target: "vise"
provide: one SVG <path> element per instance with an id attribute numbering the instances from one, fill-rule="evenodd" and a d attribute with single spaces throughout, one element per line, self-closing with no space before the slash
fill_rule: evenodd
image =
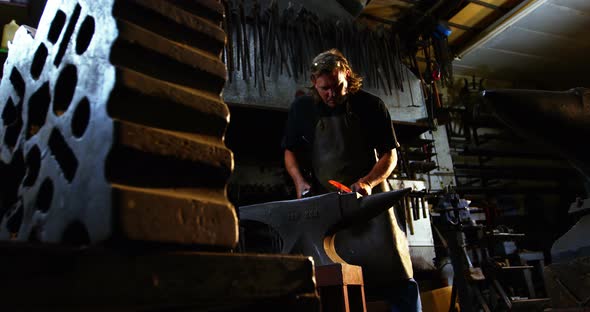
<path id="1" fill-rule="evenodd" d="M 336 192 L 295 200 L 278 201 L 239 207 L 239 219 L 242 224 L 246 221 L 255 221 L 266 225 L 276 232 L 282 241 L 280 252 L 287 254 L 302 254 L 313 257 L 316 265 L 324 265 L 334 263 L 347 263 L 362 266 L 366 285 L 389 285 L 397 280 L 410 278 L 412 274 L 409 250 L 405 233 L 401 230 L 395 213 L 391 207 L 408 194 L 411 188 L 380 193 L 362 197 L 357 193 L 340 193 Z"/>

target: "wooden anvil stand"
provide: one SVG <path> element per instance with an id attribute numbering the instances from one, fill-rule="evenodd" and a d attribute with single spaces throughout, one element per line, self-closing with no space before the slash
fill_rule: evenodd
<path id="1" fill-rule="evenodd" d="M 316 281 L 321 300 L 322 311 L 329 312 L 366 312 L 366 306 L 363 281 L 362 268 L 358 266 L 340 263 L 315 266 L 316 277 Z"/>

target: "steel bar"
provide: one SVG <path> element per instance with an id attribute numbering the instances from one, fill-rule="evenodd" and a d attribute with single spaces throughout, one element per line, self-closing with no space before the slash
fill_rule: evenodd
<path id="1" fill-rule="evenodd" d="M 87 311 L 102 310 L 141 310 L 248 311 L 252 310 L 273 311 L 319 311 L 319 299 L 315 288 L 313 263 L 308 257 L 288 255 L 271 255 L 181 251 L 155 252 L 153 247 L 150 252 L 139 252 L 129 249 L 124 254 L 103 248 L 94 247 L 81 249 L 73 247 L 0 242 L 0 254 L 5 265 L 0 270 L 0 274 L 6 282 L 0 288 L 3 293 L 3 307 L 9 310 L 45 310 L 48 305 L 63 311 L 83 310 Z"/>

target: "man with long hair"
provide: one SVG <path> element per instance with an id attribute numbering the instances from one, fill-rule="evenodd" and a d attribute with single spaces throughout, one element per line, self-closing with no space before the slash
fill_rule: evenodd
<path id="1" fill-rule="evenodd" d="M 399 147 L 387 107 L 380 98 L 361 89 L 363 79 L 353 71 L 348 61 L 340 51 L 331 49 L 316 56 L 312 62 L 310 94 L 297 97 L 290 107 L 283 145 L 285 166 L 294 183 L 297 198 L 325 193 L 337 190 L 327 181 L 336 180 L 362 195 L 390 190 L 386 179 L 397 165 L 397 154 L 395 149 Z M 336 250 L 346 262 L 362 266 L 365 279 L 367 293 L 378 293 L 390 300 L 395 311 L 420 311 L 418 287 L 414 280 L 407 239 L 392 208 L 367 223 L 354 229 L 338 232 L 335 237 Z M 356 246 L 376 243 L 376 256 L 371 259 L 363 258 L 354 252 Z"/>
<path id="2" fill-rule="evenodd" d="M 310 95 L 298 97 L 291 106 L 285 138 L 285 165 L 295 184 L 297 198 L 310 191 L 316 194 L 324 193 L 333 189 L 327 180 L 337 180 L 363 195 L 368 195 L 391 174 L 397 163 L 397 155 L 395 149 L 399 145 L 396 139 L 388 110 L 380 98 L 362 90 L 362 78 L 353 72 L 347 59 L 335 48 L 317 55 L 312 62 Z"/>

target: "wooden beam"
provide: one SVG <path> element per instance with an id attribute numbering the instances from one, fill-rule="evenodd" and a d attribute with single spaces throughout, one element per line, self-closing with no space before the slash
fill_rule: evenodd
<path id="1" fill-rule="evenodd" d="M 485 7 L 495 10 L 505 12 L 509 11 L 507 9 L 500 6 L 495 5 L 490 3 L 478 0 L 467 0 L 471 3 L 472 3 Z"/>

